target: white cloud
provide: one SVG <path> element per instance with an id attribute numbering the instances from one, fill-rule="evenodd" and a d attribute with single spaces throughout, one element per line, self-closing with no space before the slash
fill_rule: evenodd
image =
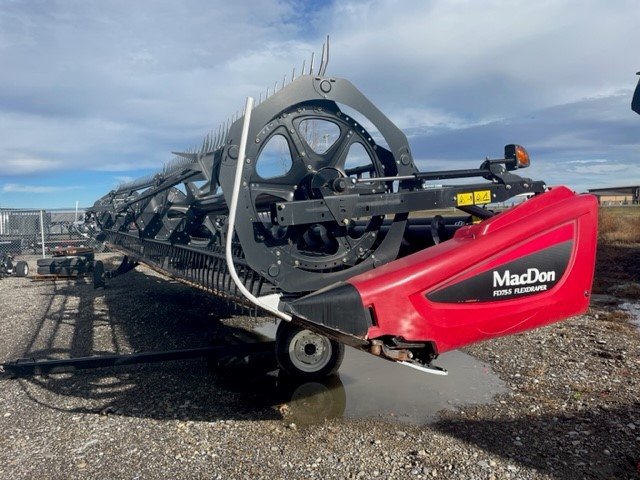
<path id="1" fill-rule="evenodd" d="M 626 164 L 608 163 L 606 164 L 592 165 L 577 167 L 573 167 L 571 171 L 578 174 L 605 174 L 626 171 L 629 169 L 629 165 Z"/>
<path id="2" fill-rule="evenodd" d="M 602 163 L 606 163 L 609 161 L 605 159 L 588 159 L 586 160 L 573 160 L 566 162 L 569 164 L 583 164 Z"/>
<path id="3" fill-rule="evenodd" d="M 554 151 L 572 165 L 605 166 L 598 158 L 629 165 L 637 153 L 637 141 L 630 140 L 630 121 L 640 122 L 629 109 L 631 91 L 636 82 L 637 54 L 631 46 L 640 44 L 640 12 L 635 1 L 616 3 L 595 0 L 558 2 L 413 0 L 334 1 L 317 10 L 314 2 L 297 3 L 284 0 L 155 2 L 144 0 L 132 3 L 108 2 L 53 3 L 45 10 L 30 2 L 0 3 L 0 62 L 4 73 L 0 78 L 0 177 L 12 177 L 15 183 L 65 172 L 116 172 L 160 168 L 171 152 L 199 143 L 201 136 L 241 108 L 245 95 L 258 95 L 290 72 L 320 46 L 326 31 L 333 35 L 329 74 L 348 78 L 418 144 L 412 151 L 421 161 L 449 166 L 463 158 L 475 163 L 485 155 L 499 153 L 503 145 L 524 136 L 534 157 L 540 151 L 550 166 L 541 173 L 563 180 L 579 173 L 551 167 Z M 418 142 L 426 135 L 445 136 L 450 131 L 461 139 L 433 152 Z M 574 111 L 571 122 L 559 122 L 547 108 Z M 490 140 L 473 133 L 484 125 L 493 126 Z M 596 182 L 603 176 L 594 171 L 580 182 Z M 526 117 L 526 129 L 513 127 Z M 107 184 L 114 174 L 104 174 Z M 576 102 L 588 98 L 598 102 Z"/>
<path id="4" fill-rule="evenodd" d="M 18 158 L 8 158 L 6 157 L 0 160 L 0 175 L 25 175 L 54 170 L 61 167 L 62 165 L 61 161 L 39 158 L 30 158 L 26 157 Z"/>
<path id="5" fill-rule="evenodd" d="M 425 2 L 418 0 L 403 2 L 401 9 L 395 0 L 336 3 L 330 21 L 334 28 L 336 71 L 348 73 L 353 71 L 376 92 L 384 92 L 387 103 L 415 101 L 425 104 L 455 106 L 458 111 L 471 114 L 504 112 L 510 108 L 514 111 L 553 105 L 631 87 L 637 54 L 628 46 L 640 43 L 640 9 L 632 2 L 617 4 L 601 1 L 591 1 L 579 6 L 573 1 L 545 2 L 511 1 L 443 1 Z"/>
<path id="6" fill-rule="evenodd" d="M 86 188 L 81 186 L 56 186 L 34 185 L 27 185 L 10 183 L 3 185 L 2 190 L 3 193 L 19 193 L 42 194 L 47 194 L 63 192 L 75 190 L 80 190 Z"/>
<path id="7" fill-rule="evenodd" d="M 126 175 L 122 175 L 118 176 L 115 176 L 114 179 L 116 184 L 128 183 L 134 180 L 134 177 Z"/>

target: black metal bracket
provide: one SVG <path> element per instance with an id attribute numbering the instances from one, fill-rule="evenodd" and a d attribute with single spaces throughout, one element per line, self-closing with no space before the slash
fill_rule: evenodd
<path id="1" fill-rule="evenodd" d="M 120 265 L 115 270 L 105 271 L 103 261 L 97 261 L 94 263 L 93 274 L 93 282 L 94 288 L 104 288 L 106 285 L 106 279 L 111 279 L 129 272 L 137 267 L 139 263 L 134 261 L 130 261 L 127 255 L 124 255 Z"/>
<path id="2" fill-rule="evenodd" d="M 278 202 L 273 205 L 271 213 L 273 223 L 284 226 L 318 223 L 335 220 L 340 224 L 348 225 L 351 219 L 381 215 L 388 215 L 423 210 L 470 206 L 501 202 L 521 194 L 532 194 L 545 192 L 545 182 L 535 182 L 517 177 L 519 182 L 460 185 L 394 193 L 363 195 L 343 195 L 314 200 L 304 200 L 293 202 Z"/>

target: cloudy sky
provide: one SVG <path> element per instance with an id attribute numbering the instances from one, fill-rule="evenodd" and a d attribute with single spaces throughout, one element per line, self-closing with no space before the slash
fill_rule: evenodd
<path id="1" fill-rule="evenodd" d="M 320 48 L 326 33 L 331 35 L 332 50 L 328 74 L 348 78 L 408 134 L 415 158 L 423 170 L 477 167 L 484 156 L 499 157 L 506 142 L 525 145 L 534 159 L 528 175 L 555 184 L 567 184 L 580 192 L 593 187 L 640 183 L 640 117 L 629 109 L 640 66 L 640 7 L 637 1 L 384 1 L 301 1 L 255 0 L 244 2 L 200 0 L 174 1 L 60 1 L 0 0 L 0 207 L 63 207 L 90 204 L 123 180 L 150 173 L 171 158 L 170 152 L 199 143 L 203 135 L 242 107 L 246 95 L 256 96 Z"/>

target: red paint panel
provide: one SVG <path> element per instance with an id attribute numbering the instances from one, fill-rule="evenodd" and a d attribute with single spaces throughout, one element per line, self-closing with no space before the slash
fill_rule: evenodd
<path id="1" fill-rule="evenodd" d="M 482 340 L 534 328 L 584 312 L 588 307 L 595 261 L 597 226 L 597 201 L 593 195 L 576 195 L 565 187 L 557 187 L 526 202 L 479 224 L 461 228 L 451 240 L 352 278 L 348 281 L 358 289 L 365 307 L 374 307 L 378 324 L 368 330 L 368 339 L 389 335 L 403 337 L 408 341 L 433 341 L 439 353 Z M 527 256 L 558 245 L 570 241 L 572 248 L 564 275 L 547 291 L 506 300 L 462 303 L 435 302 L 428 300 L 427 295 L 523 258 L 527 261 Z"/>

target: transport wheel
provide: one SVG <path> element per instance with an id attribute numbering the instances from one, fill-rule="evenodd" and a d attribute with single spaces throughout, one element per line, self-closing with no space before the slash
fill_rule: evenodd
<path id="1" fill-rule="evenodd" d="M 314 378 L 327 376 L 336 373 L 342 362 L 344 355 L 344 345 L 312 331 L 298 326 L 286 321 L 281 321 L 276 332 L 276 358 L 281 369 L 291 376 Z"/>
<path id="2" fill-rule="evenodd" d="M 20 277 L 24 277 L 28 276 L 29 272 L 29 267 L 26 261 L 18 261 L 16 265 L 16 276 Z"/>

